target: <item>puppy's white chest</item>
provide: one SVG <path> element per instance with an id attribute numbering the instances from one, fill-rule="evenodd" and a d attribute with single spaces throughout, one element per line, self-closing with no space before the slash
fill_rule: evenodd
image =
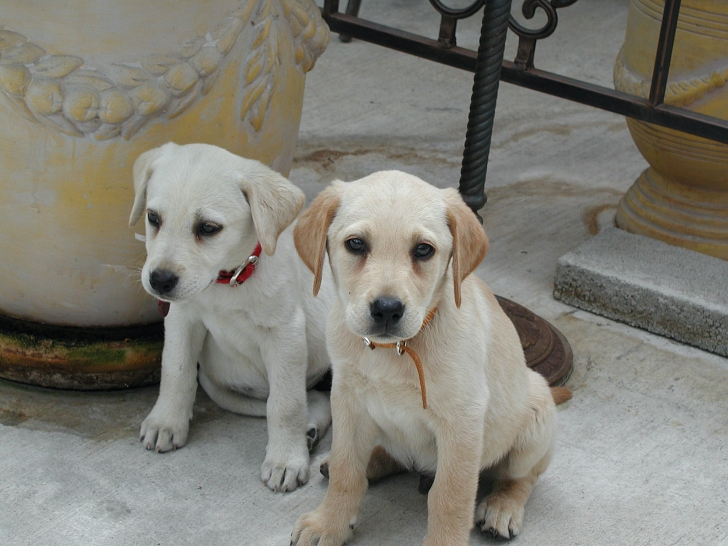
<path id="1" fill-rule="evenodd" d="M 204 367 L 208 375 L 219 383 L 257 398 L 265 398 L 269 392 L 269 384 L 267 371 L 260 347 L 266 335 L 263 328 L 253 323 L 243 311 L 220 313 L 211 312 L 203 314 L 202 319 L 208 333 L 200 360 L 200 365 Z"/>
<path id="2" fill-rule="evenodd" d="M 434 471 L 437 464 L 437 448 L 435 436 L 428 410 L 423 408 L 421 393 L 414 364 L 408 355 L 397 356 L 393 349 L 376 349 L 380 355 L 365 355 L 359 363 L 357 396 L 361 396 L 369 415 L 377 425 L 381 432 L 380 442 L 395 458 L 421 471 Z M 380 351 L 393 351 L 384 356 Z M 366 358 L 369 356 L 378 356 L 378 358 Z"/>
<path id="3" fill-rule="evenodd" d="M 398 460 L 417 470 L 434 473 L 437 465 L 437 450 L 436 437 L 430 425 L 426 409 L 408 404 L 398 403 L 395 398 L 388 396 L 383 396 L 370 399 L 368 409 L 371 417 L 377 424 L 381 432 L 380 442 L 385 448 L 390 453 Z"/>
<path id="4" fill-rule="evenodd" d="M 231 357 L 242 355 L 249 359 L 255 360 L 255 356 L 259 354 L 259 343 L 263 333 L 261 328 L 255 325 L 244 312 L 234 313 L 227 313 L 223 315 L 219 315 L 213 312 L 203 316 L 203 322 L 208 331 L 208 336 L 214 339 L 215 343 Z"/>

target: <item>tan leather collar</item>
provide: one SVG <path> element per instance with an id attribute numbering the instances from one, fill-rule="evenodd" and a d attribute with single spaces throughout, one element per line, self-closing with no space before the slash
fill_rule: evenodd
<path id="1" fill-rule="evenodd" d="M 375 343 L 364 337 L 363 339 L 368 347 L 373 350 L 376 348 L 393 348 L 397 349 L 398 354 L 401 355 L 405 352 L 411 357 L 417 369 L 421 390 L 423 409 L 427 409 L 427 398 L 424 372 L 421 360 L 414 350 L 406 344 L 413 338 L 393 343 Z M 437 307 L 434 307 L 428 314 L 423 321 L 420 331 L 421 332 L 434 317 L 437 311 Z"/>

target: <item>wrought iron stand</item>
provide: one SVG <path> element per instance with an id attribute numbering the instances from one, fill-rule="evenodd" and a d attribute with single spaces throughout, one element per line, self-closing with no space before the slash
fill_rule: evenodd
<path id="1" fill-rule="evenodd" d="M 441 15 L 439 37 L 435 40 L 369 21 L 358 17 L 361 0 L 349 0 L 346 13 L 339 13 L 339 0 L 325 0 L 323 15 L 333 32 L 341 33 L 343 41 L 349 41 L 352 37 L 473 72 L 475 76 L 459 186 L 463 198 L 476 214 L 486 204 L 485 183 L 499 80 L 598 108 L 728 144 L 728 122 L 665 104 L 664 98 L 681 0 L 666 0 L 654 68 L 650 95 L 646 99 L 534 68 L 534 57 L 537 40 L 550 36 L 555 30 L 558 22 L 557 9 L 574 4 L 578 0 L 523 0 L 522 12 L 526 19 L 532 19 L 539 8 L 547 15 L 547 22 L 541 29 L 527 29 L 510 16 L 512 0 L 476 0 L 468 7 L 460 9 L 449 8 L 439 0 L 428 0 Z M 501 299 L 501 304 L 517 326 L 530 366 L 544 374 L 552 385 L 565 381 L 571 369 L 572 357 L 568 343 L 554 327 L 518 304 Z M 457 47 L 456 37 L 457 20 L 474 15 L 483 8 L 483 21 L 478 52 Z M 502 60 L 508 27 L 520 37 L 516 59 L 512 62 Z"/>

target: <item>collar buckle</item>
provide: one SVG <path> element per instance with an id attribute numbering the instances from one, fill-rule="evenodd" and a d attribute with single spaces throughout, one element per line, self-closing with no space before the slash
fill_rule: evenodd
<path id="1" fill-rule="evenodd" d="M 259 260 L 258 256 L 251 255 L 244 261 L 242 265 L 237 268 L 233 273 L 231 279 L 230 277 L 229 285 L 234 288 L 243 283 L 242 282 L 238 282 L 238 278 L 245 269 L 251 265 L 253 272 L 256 268 Z"/>

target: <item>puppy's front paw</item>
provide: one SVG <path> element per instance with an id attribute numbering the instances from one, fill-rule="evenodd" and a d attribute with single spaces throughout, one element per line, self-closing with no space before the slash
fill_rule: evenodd
<path id="1" fill-rule="evenodd" d="M 482 532 L 491 535 L 494 539 L 505 540 L 513 538 L 519 534 L 523 523 L 524 515 L 524 508 L 521 503 L 507 495 L 495 493 L 486 496 L 476 510 L 475 519 L 475 526 L 479 528 Z"/>
<path id="2" fill-rule="evenodd" d="M 261 469 L 261 477 L 263 481 L 269 488 L 275 492 L 281 491 L 285 492 L 294 490 L 299 486 L 303 485 L 309 481 L 309 456 L 306 448 L 302 453 L 295 454 L 289 453 L 282 456 L 277 456 L 274 450 L 270 450 L 263 463 Z"/>
<path id="3" fill-rule="evenodd" d="M 353 525 L 336 525 L 325 517 L 320 508 L 316 510 L 300 517 L 294 528 L 291 539 L 291 546 L 341 546 L 350 538 Z"/>
<path id="4" fill-rule="evenodd" d="M 185 443 L 187 439 L 189 428 L 189 421 L 185 415 L 181 418 L 171 418 L 168 415 L 164 416 L 159 412 L 153 410 L 143 422 L 140 431 L 140 440 L 147 450 L 153 450 L 158 453 L 165 452 L 182 447 Z"/>

